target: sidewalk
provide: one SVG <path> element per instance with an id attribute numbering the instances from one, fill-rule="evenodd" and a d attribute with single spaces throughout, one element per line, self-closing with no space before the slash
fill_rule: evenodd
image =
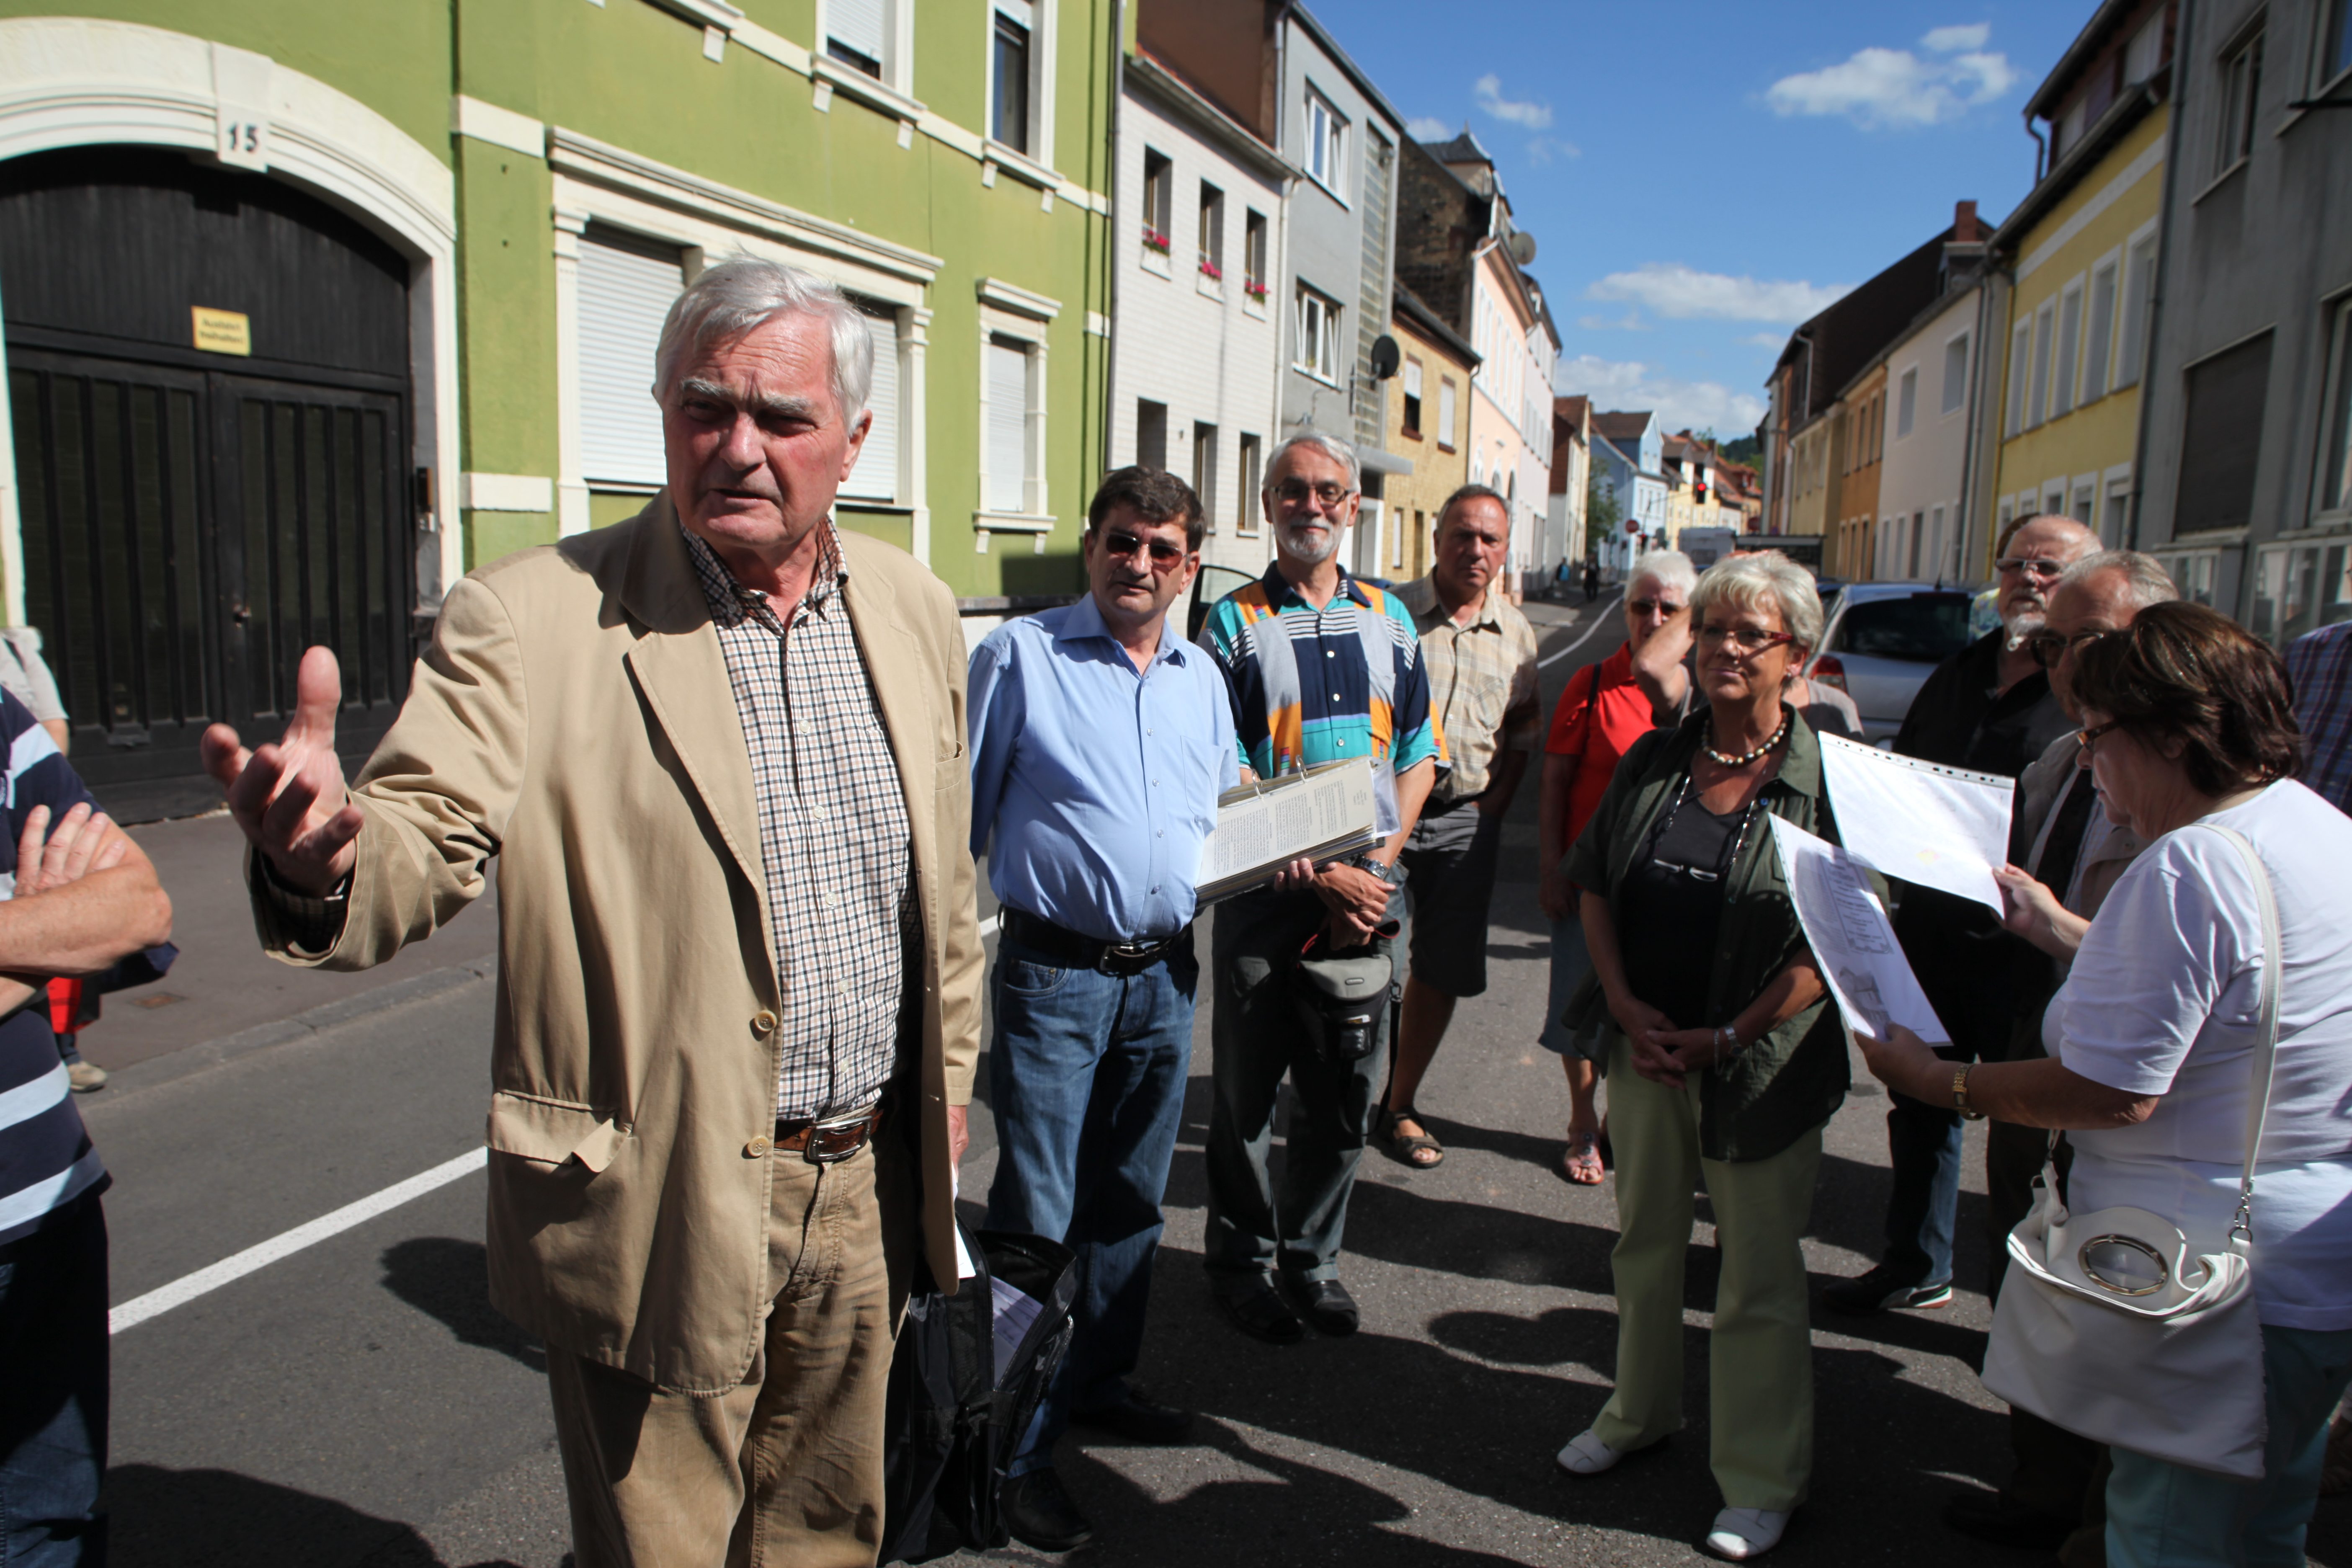
<path id="1" fill-rule="evenodd" d="M 498 939 L 495 885 L 446 931 L 372 970 L 352 974 L 299 969 L 264 956 L 256 939 L 244 877 L 242 835 L 226 814 L 139 826 L 127 830 L 152 858 L 174 907 L 173 939 L 182 953 L 163 983 L 105 998 L 102 1017 L 81 1034 L 83 1055 L 110 1071 L 287 1019 L 324 1005 L 350 1002 L 384 987 L 414 982 L 432 971 L 486 968 L 495 961 Z"/>

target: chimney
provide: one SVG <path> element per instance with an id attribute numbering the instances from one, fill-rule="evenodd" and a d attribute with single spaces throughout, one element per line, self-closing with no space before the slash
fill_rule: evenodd
<path id="1" fill-rule="evenodd" d="M 1963 200 L 1956 203 L 1953 238 L 1954 243 L 1968 244 L 1979 243 L 1983 237 L 1977 214 L 1978 203 L 1974 200 Z"/>

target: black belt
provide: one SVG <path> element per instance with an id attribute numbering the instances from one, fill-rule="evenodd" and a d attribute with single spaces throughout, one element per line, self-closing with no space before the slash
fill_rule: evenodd
<path id="1" fill-rule="evenodd" d="M 1190 952 L 1192 929 L 1189 923 L 1178 932 L 1159 942 L 1140 943 L 1111 942 L 1091 938 L 1006 905 L 1002 910 L 1002 932 L 1006 938 L 1058 961 L 1063 966 L 1094 970 L 1115 976 L 1129 976 L 1144 972 L 1181 947 Z"/>
<path id="2" fill-rule="evenodd" d="M 777 1152 L 799 1153 L 809 1163 L 825 1164 L 848 1159 L 864 1148 L 887 1118 L 888 1100 L 887 1097 L 866 1111 L 820 1121 L 804 1118 L 777 1120 L 771 1147 Z"/>

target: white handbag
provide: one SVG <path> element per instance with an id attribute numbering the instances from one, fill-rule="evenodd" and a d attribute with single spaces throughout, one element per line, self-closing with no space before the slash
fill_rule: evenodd
<path id="1" fill-rule="evenodd" d="M 2253 875 L 2263 923 L 2265 952 L 2239 1205 L 2234 1222 L 2216 1250 L 2199 1250 L 2175 1222 L 2145 1209 L 2120 1206 L 2074 1216 L 2060 1199 L 2054 1165 L 2044 1164 L 2034 1210 L 2009 1234 L 2009 1279 L 1998 1300 L 1981 1380 L 1997 1396 L 2080 1436 L 2194 1468 L 2250 1479 L 2263 1476 L 2266 1431 L 2263 1347 L 2250 1263 L 2252 1189 L 2277 1043 L 2282 957 L 2278 910 L 2271 880 L 2250 843 L 2232 829 L 2215 827 L 2236 847 Z"/>

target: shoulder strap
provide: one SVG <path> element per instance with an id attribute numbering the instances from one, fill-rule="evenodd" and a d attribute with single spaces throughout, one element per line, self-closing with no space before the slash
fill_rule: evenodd
<path id="1" fill-rule="evenodd" d="M 2212 824 L 2206 824 L 2235 847 L 2253 878 L 2263 925 L 2264 954 L 2257 1033 L 2252 1067 L 2253 1090 L 2249 1096 L 2244 1162 L 2239 1206 L 2231 1232 L 2251 1240 L 2251 1201 L 2255 1171 L 2274 1073 L 2274 1058 L 2278 1034 L 2283 963 L 2280 919 L 2273 882 L 2250 840 L 2236 830 Z"/>

